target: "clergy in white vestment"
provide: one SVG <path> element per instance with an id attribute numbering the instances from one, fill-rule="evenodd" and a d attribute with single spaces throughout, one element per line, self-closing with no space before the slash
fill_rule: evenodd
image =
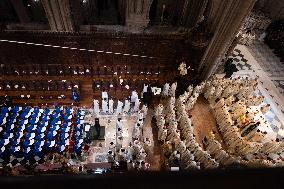
<path id="1" fill-rule="evenodd" d="M 102 99 L 108 99 L 108 93 L 104 91 L 102 93 Z"/>
<path id="2" fill-rule="evenodd" d="M 118 114 L 122 113 L 123 102 L 122 102 L 118 100 L 118 102 L 116 110 L 116 114 Z"/>
<path id="3" fill-rule="evenodd" d="M 144 84 L 142 93 L 146 93 L 148 90 L 148 85 L 146 85 Z"/>
<path id="4" fill-rule="evenodd" d="M 134 103 L 138 97 L 138 94 L 135 89 L 133 92 L 132 90 L 131 101 L 133 103 Z"/>
<path id="5" fill-rule="evenodd" d="M 125 104 L 123 110 L 124 113 L 128 113 L 130 109 L 130 104 L 129 100 L 125 100 Z"/>
<path id="6" fill-rule="evenodd" d="M 177 82 L 174 83 L 173 82 L 170 88 L 169 94 L 171 97 L 175 97 L 176 90 L 177 86 Z"/>
<path id="7" fill-rule="evenodd" d="M 166 83 L 163 87 L 162 96 L 166 96 L 165 97 L 169 95 L 169 91 L 170 87 L 169 83 Z"/>
<path id="8" fill-rule="evenodd" d="M 123 124 L 121 120 L 121 118 L 118 118 L 117 122 L 116 123 L 116 128 L 119 129 L 119 127 L 121 131 L 123 127 Z"/>
<path id="9" fill-rule="evenodd" d="M 107 99 L 103 99 L 102 102 L 102 109 L 103 113 L 107 113 L 108 111 L 108 104 Z"/>
<path id="10" fill-rule="evenodd" d="M 112 114 L 114 113 L 113 106 L 114 102 L 111 98 L 109 101 L 109 113 Z"/>
<path id="11" fill-rule="evenodd" d="M 140 101 L 139 99 L 136 99 L 134 107 L 134 111 L 136 112 L 139 111 L 139 107 L 141 102 Z"/>
<path id="12" fill-rule="evenodd" d="M 95 100 L 93 101 L 94 105 L 94 112 L 95 114 L 99 114 L 100 113 L 99 102 L 98 100 Z"/>

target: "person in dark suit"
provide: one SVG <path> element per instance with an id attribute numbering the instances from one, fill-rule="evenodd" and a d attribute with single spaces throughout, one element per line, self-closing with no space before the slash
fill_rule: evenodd
<path id="1" fill-rule="evenodd" d="M 94 137 L 99 138 L 100 134 L 100 127 L 99 118 L 95 118 L 95 127 L 97 135 Z"/>
<path id="2" fill-rule="evenodd" d="M 152 95 L 151 88 L 152 87 L 148 86 L 147 92 L 144 92 L 143 97 L 143 103 L 149 107 L 150 107 L 152 100 Z"/>

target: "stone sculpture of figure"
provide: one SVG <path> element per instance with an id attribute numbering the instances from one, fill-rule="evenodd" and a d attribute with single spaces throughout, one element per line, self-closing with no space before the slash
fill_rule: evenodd
<path id="1" fill-rule="evenodd" d="M 94 105 L 94 112 L 95 114 L 99 114 L 100 112 L 99 101 L 97 100 L 95 100 L 93 101 Z"/>

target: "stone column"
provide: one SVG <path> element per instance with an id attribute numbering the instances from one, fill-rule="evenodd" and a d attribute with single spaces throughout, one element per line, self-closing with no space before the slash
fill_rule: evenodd
<path id="1" fill-rule="evenodd" d="M 83 23 L 83 18 L 80 2 L 80 0 L 70 0 L 70 9 L 72 14 L 71 16 L 73 20 L 73 24 L 74 28 L 75 31 L 79 31 L 80 29 L 80 25 L 84 24 Z"/>
<path id="2" fill-rule="evenodd" d="M 246 17 L 250 12 L 253 7 L 256 0 L 245 0 L 247 1 L 239 0 L 229 0 L 225 1 L 222 1 L 221 6 L 217 8 L 217 10 L 213 15 L 214 17 L 209 18 L 211 23 L 209 28 L 214 34 L 214 35 L 206 50 L 205 54 L 204 54 L 199 66 L 198 71 L 203 79 L 209 78 L 217 69 L 219 65 L 224 58 L 225 54 L 232 43 L 243 22 Z"/>
<path id="3" fill-rule="evenodd" d="M 50 26 L 51 30 L 56 31 L 74 31 L 74 27 L 73 22 L 71 15 L 70 4 L 69 0 L 42 0 L 42 3 L 46 13 Z"/>
<path id="4" fill-rule="evenodd" d="M 185 0 L 181 18 L 181 22 L 185 27 L 192 28 L 196 26 L 197 23 L 201 21 L 204 12 L 208 2 L 208 0 Z"/>
<path id="5" fill-rule="evenodd" d="M 62 18 L 63 24 L 65 28 L 65 31 L 74 31 L 73 21 L 71 15 L 70 3 L 69 0 L 58 0 L 59 4 L 59 6 Z"/>
<path id="6" fill-rule="evenodd" d="M 42 0 L 42 4 L 44 8 L 46 14 L 50 27 L 51 30 L 54 31 L 58 31 L 57 26 L 54 15 L 52 9 L 51 5 L 49 0 Z"/>
<path id="7" fill-rule="evenodd" d="M 30 19 L 27 12 L 25 6 L 24 8 L 23 0 L 10 0 L 10 1 L 14 8 L 19 19 L 21 23 L 29 23 L 30 21 Z"/>
<path id="8" fill-rule="evenodd" d="M 128 3 L 124 0 L 118 0 L 119 8 L 120 20 L 120 24 L 123 25 L 125 24 L 126 8 L 126 4 Z"/>
<path id="9" fill-rule="evenodd" d="M 149 13 L 151 5 L 153 1 L 154 0 L 127 0 L 126 11 L 126 25 L 130 31 L 140 31 L 147 27 L 148 24 L 150 20 L 149 19 Z"/>

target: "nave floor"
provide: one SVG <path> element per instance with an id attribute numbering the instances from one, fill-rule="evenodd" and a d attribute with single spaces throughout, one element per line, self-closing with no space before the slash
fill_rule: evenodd
<path id="1" fill-rule="evenodd" d="M 208 133 L 212 131 L 215 132 L 215 139 L 217 140 L 224 146 L 223 142 L 222 141 L 222 137 L 218 130 L 215 118 L 213 114 L 213 110 L 210 106 L 208 101 L 202 96 L 199 96 L 198 100 L 197 101 L 192 110 L 188 113 L 192 115 L 192 122 L 194 130 L 194 134 L 196 135 L 196 139 L 199 144 L 204 147 L 202 141 L 205 136 L 208 136 Z"/>

